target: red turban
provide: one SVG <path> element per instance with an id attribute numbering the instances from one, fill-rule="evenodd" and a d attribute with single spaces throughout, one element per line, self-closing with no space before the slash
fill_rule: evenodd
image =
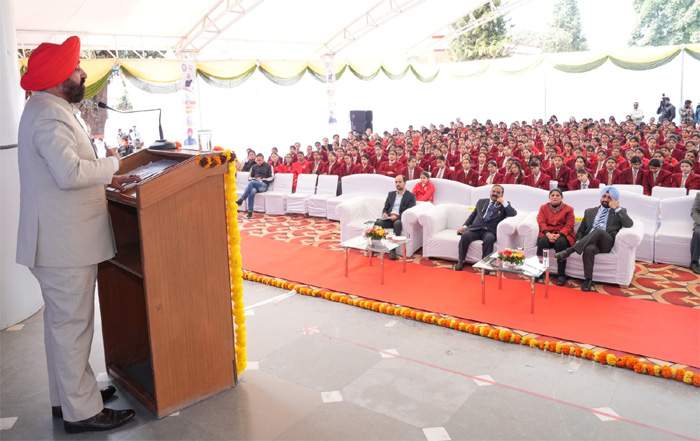
<path id="1" fill-rule="evenodd" d="M 21 77 L 21 86 L 24 90 L 31 91 L 39 91 L 59 85 L 68 79 L 73 73 L 79 63 L 80 49 L 80 39 L 76 36 L 71 36 L 60 45 L 49 43 L 42 43 L 32 52 L 29 58 L 27 72 Z"/>

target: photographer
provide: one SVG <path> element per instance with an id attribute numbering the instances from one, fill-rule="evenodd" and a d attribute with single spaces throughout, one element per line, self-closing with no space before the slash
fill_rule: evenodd
<path id="1" fill-rule="evenodd" d="M 660 115 L 659 122 L 668 121 L 670 122 L 674 120 L 676 115 L 676 111 L 675 107 L 670 102 L 670 98 L 665 96 L 664 94 L 659 107 L 657 110 L 657 114 Z"/>

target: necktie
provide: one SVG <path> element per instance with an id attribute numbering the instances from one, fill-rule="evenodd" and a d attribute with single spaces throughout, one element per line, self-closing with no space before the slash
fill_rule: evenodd
<path id="1" fill-rule="evenodd" d="M 608 180 L 607 185 L 612 185 L 612 178 L 613 172 L 609 171 L 611 172 L 608 172 Z"/>
<path id="2" fill-rule="evenodd" d="M 558 177 L 560 169 L 555 169 L 555 180 L 558 180 Z"/>
<path id="3" fill-rule="evenodd" d="M 444 169 L 440 168 L 438 173 L 437 178 L 442 178 L 443 172 Z"/>
<path id="4" fill-rule="evenodd" d="M 492 184 L 493 183 L 493 179 L 494 175 L 492 174 L 490 174 L 488 180 L 488 184 Z"/>
<path id="5" fill-rule="evenodd" d="M 686 187 L 685 186 L 685 184 L 687 177 L 687 175 L 684 174 L 682 178 L 681 187 L 682 188 Z"/>
<path id="6" fill-rule="evenodd" d="M 581 189 L 587 189 L 588 183 L 589 182 L 586 182 L 581 184 Z"/>
<path id="7" fill-rule="evenodd" d="M 599 214 L 596 220 L 595 220 L 591 230 L 592 231 L 597 228 L 599 228 L 606 229 L 607 221 L 609 210 L 609 208 L 603 208 L 603 209 Z"/>
<path id="8" fill-rule="evenodd" d="M 488 222 L 491 216 L 492 216 L 493 210 L 495 205 L 493 201 L 491 201 L 483 218 L 484 223 Z"/>
<path id="9" fill-rule="evenodd" d="M 636 179 L 637 171 L 635 170 L 633 170 L 633 180 L 632 184 L 636 184 Z"/>

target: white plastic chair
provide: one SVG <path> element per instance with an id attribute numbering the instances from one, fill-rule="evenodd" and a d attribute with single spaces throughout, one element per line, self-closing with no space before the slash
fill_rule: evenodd
<path id="1" fill-rule="evenodd" d="M 309 216 L 318 217 L 327 217 L 327 200 L 336 196 L 337 191 L 338 175 L 321 175 L 318 179 L 316 193 L 307 199 Z"/>
<path id="2" fill-rule="evenodd" d="M 256 195 L 256 205 L 259 196 L 264 196 L 264 206 L 266 214 L 277 215 L 282 215 L 286 213 L 286 203 L 287 197 L 293 192 L 293 182 L 294 174 L 286 173 L 275 174 L 275 185 L 273 190 L 268 190 L 267 192 Z"/>
<path id="3" fill-rule="evenodd" d="M 236 188 L 237 188 L 236 192 L 238 199 L 243 194 L 248 184 L 250 172 L 245 172 L 239 171 L 236 175 Z M 245 200 L 239 205 L 238 210 L 241 211 L 247 211 L 247 200 Z"/>
<path id="4" fill-rule="evenodd" d="M 266 194 L 271 191 L 274 191 L 275 187 L 276 179 L 276 174 L 275 176 L 275 180 L 268 184 L 268 188 L 265 192 L 257 193 L 255 197 L 253 211 L 258 212 L 265 212 L 265 208 Z"/>
<path id="5" fill-rule="evenodd" d="M 286 201 L 286 209 L 287 213 L 308 214 L 308 198 L 315 194 L 318 175 L 312 174 L 301 174 L 298 176 L 296 192 L 287 196 Z"/>

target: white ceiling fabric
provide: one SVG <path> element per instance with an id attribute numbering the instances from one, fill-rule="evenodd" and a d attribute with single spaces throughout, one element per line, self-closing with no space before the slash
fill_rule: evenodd
<path id="1" fill-rule="evenodd" d="M 443 35 L 450 24 L 485 2 L 480 0 L 209 0 L 200 2 L 189 0 L 122 0 L 115 2 L 100 0 L 14 0 L 18 48 L 30 49 L 45 41 L 61 42 L 71 35 L 79 35 L 85 48 L 97 49 L 172 50 L 201 23 L 208 12 L 213 10 L 212 17 L 230 5 L 245 9 L 247 13 L 231 12 L 215 24 L 220 28 L 237 18 L 225 31 L 207 35 L 217 37 L 201 50 L 198 59 L 273 59 L 316 60 L 330 51 L 323 44 L 342 42 L 345 28 L 356 35 L 358 31 L 366 31 L 355 41 L 342 48 L 337 55 L 345 59 L 405 59 L 415 56 L 421 45 L 434 41 L 432 37 Z M 373 19 L 382 21 L 378 26 L 367 26 L 367 11 Z"/>

